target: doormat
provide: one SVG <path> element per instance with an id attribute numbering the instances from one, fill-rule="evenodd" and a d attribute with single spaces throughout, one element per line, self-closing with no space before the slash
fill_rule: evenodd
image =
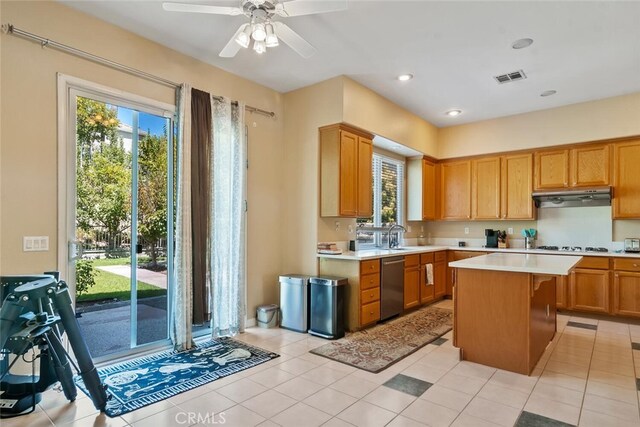
<path id="1" fill-rule="evenodd" d="M 384 324 L 380 324 L 365 330 L 349 334 L 344 338 L 311 350 L 310 352 L 376 374 L 445 334 L 452 329 L 453 319 L 453 311 L 434 307 L 426 307 L 401 317 Z"/>
<path id="2" fill-rule="evenodd" d="M 170 350 L 97 369 L 100 379 L 107 387 L 108 402 L 104 413 L 110 417 L 116 417 L 230 375 L 279 357 L 279 355 L 229 338 L 220 338 L 202 343 L 189 350 L 180 352 Z M 76 376 L 74 380 L 84 393 L 89 395 L 80 376 Z"/>

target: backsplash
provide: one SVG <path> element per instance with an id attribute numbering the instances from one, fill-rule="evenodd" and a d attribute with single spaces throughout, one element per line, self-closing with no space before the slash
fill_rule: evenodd
<path id="1" fill-rule="evenodd" d="M 611 218 L 611 206 L 601 207 L 574 207 L 539 209 L 537 222 L 538 234 L 537 246 L 546 245 L 565 246 L 563 245 L 602 247 L 610 248 L 613 240 L 613 222 Z"/>

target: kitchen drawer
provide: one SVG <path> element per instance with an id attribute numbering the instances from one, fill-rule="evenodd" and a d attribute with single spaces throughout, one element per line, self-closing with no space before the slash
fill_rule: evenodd
<path id="1" fill-rule="evenodd" d="M 406 255 L 405 258 L 405 265 L 404 263 L 405 268 L 408 267 L 418 266 L 420 263 L 420 257 L 419 253 L 414 255 Z"/>
<path id="2" fill-rule="evenodd" d="M 445 262 L 447 257 L 447 255 L 446 251 L 440 251 L 435 253 L 435 262 Z"/>
<path id="3" fill-rule="evenodd" d="M 453 256 L 451 260 L 454 261 L 462 260 L 474 257 L 485 255 L 487 254 L 487 252 L 475 251 L 453 251 Z"/>
<path id="4" fill-rule="evenodd" d="M 434 253 L 432 252 L 430 253 L 426 253 L 420 254 L 420 263 L 423 264 L 429 264 L 434 262 Z"/>
<path id="5" fill-rule="evenodd" d="M 379 272 L 374 274 L 370 274 L 362 275 L 361 277 L 360 284 L 360 288 L 361 290 L 373 288 L 379 288 L 380 284 L 380 276 Z"/>
<path id="6" fill-rule="evenodd" d="M 581 261 L 576 265 L 576 268 L 599 269 L 609 269 L 609 257 L 590 257 L 586 256 L 588 257 L 583 257 Z"/>
<path id="7" fill-rule="evenodd" d="M 370 324 L 375 322 L 380 319 L 380 303 L 379 301 L 373 302 L 362 306 L 361 311 L 361 324 L 362 326 Z"/>
<path id="8" fill-rule="evenodd" d="M 620 270 L 636 272 L 640 272 L 640 258 L 614 258 L 614 270 Z"/>
<path id="9" fill-rule="evenodd" d="M 379 301 L 380 299 L 380 289 L 378 286 L 377 288 L 373 288 L 364 290 L 361 291 L 361 305 L 365 305 L 375 301 Z"/>
<path id="10" fill-rule="evenodd" d="M 362 261 L 360 265 L 360 271 L 361 275 L 375 273 L 379 273 L 380 271 L 380 259 L 373 259 L 375 260 L 370 260 Z"/>

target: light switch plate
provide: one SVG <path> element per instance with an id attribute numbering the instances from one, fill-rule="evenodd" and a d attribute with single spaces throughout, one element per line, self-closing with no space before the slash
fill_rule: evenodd
<path id="1" fill-rule="evenodd" d="M 514 229 L 511 227 L 509 227 L 508 230 L 508 234 L 511 235 L 514 233 Z"/>
<path id="2" fill-rule="evenodd" d="M 465 227 L 464 230 L 464 234 L 469 234 L 469 227 Z"/>
<path id="3" fill-rule="evenodd" d="M 23 252 L 44 251 L 49 251 L 49 236 L 23 236 Z"/>

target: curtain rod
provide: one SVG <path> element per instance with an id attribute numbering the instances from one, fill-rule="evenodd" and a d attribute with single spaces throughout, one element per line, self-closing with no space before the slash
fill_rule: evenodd
<path id="1" fill-rule="evenodd" d="M 39 42 L 42 48 L 50 47 L 99 64 L 154 82 L 176 89 L 180 87 L 180 84 L 139 70 L 81 50 L 37 35 L 17 28 L 10 24 L 3 24 L 2 27 L 3 32 Z M 274 112 L 246 105 L 245 110 L 261 114 L 274 118 L 276 114 Z M 218 100 L 223 100 L 222 96 L 213 96 Z"/>

